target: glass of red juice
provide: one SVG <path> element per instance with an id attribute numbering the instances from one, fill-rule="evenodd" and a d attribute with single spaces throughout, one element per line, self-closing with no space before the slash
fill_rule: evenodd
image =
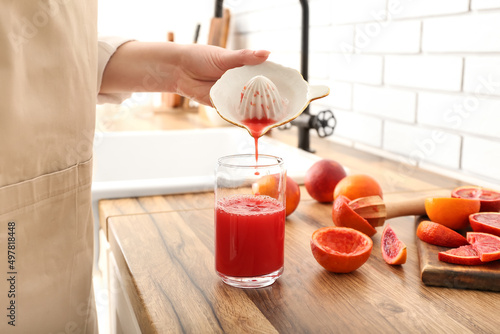
<path id="1" fill-rule="evenodd" d="M 255 154 L 242 154 L 219 158 L 215 175 L 215 268 L 217 273 L 226 284 L 241 288 L 258 288 L 271 285 L 280 277 L 283 271 L 284 259 L 285 215 L 285 198 L 286 172 L 282 158 L 260 154 L 257 160 Z M 258 189 L 263 189 L 266 194 L 261 194 Z"/>

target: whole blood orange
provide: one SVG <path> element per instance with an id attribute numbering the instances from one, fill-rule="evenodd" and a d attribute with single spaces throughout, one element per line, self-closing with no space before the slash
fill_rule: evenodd
<path id="1" fill-rule="evenodd" d="M 500 192 L 495 190 L 480 187 L 476 186 L 464 186 L 462 187 L 455 188 L 452 192 L 451 196 L 455 198 L 475 198 L 481 200 L 481 205 L 480 212 L 500 212 Z"/>
<path id="2" fill-rule="evenodd" d="M 474 232 L 480 232 L 489 233 L 500 237 L 500 213 L 496 212 L 480 212 L 475 214 L 470 215 L 469 218 L 470 224 Z"/>
<path id="3" fill-rule="evenodd" d="M 372 225 L 365 219 L 358 214 L 348 205 L 350 201 L 347 197 L 340 195 L 334 202 L 332 210 L 332 218 L 335 225 L 339 227 L 347 227 L 352 228 L 361 232 L 371 237 L 377 232 Z"/>
<path id="4" fill-rule="evenodd" d="M 439 261 L 455 264 L 466 265 L 480 265 L 484 263 L 479 259 L 479 255 L 475 248 L 471 245 L 466 245 L 458 248 L 454 248 L 449 250 L 438 253 L 438 257 Z"/>
<path id="5" fill-rule="evenodd" d="M 252 185 L 252 191 L 254 195 L 266 195 L 278 199 L 279 193 L 279 179 L 278 175 L 273 174 L 269 175 L 266 175 L 262 177 L 256 182 Z M 300 189 L 298 185 L 291 177 L 287 176 L 286 179 L 286 189 L 285 193 L 286 201 L 286 216 L 288 216 L 295 211 L 300 201 Z"/>
<path id="6" fill-rule="evenodd" d="M 371 253 L 373 247 L 373 243 L 370 237 L 354 229 L 342 227 L 323 227 L 314 232 L 310 242 L 312 253 L 317 262 L 328 271 L 336 273 L 348 273 L 357 269 L 367 261 Z"/>
<path id="7" fill-rule="evenodd" d="M 383 198 L 383 194 L 382 189 L 378 182 L 375 179 L 368 175 L 362 174 L 354 174 L 345 177 L 336 185 L 333 196 L 335 200 L 338 196 L 342 195 L 352 200 L 354 200 L 362 197 L 373 196 L 377 195 Z"/>
<path id="8" fill-rule="evenodd" d="M 301 195 L 299 186 L 291 177 L 287 176 L 286 181 L 286 216 L 288 216 L 294 212 L 298 206 L 299 204 Z"/>
<path id="9" fill-rule="evenodd" d="M 393 265 L 397 265 L 404 264 L 407 258 L 407 249 L 405 244 L 397 238 L 396 234 L 389 224 L 387 224 L 384 229 L 381 238 L 381 248 L 383 257 L 386 263 Z"/>
<path id="10" fill-rule="evenodd" d="M 252 191 L 254 195 L 266 195 L 278 199 L 279 194 L 280 190 L 280 180 L 279 175 L 275 174 L 266 175 L 261 177 L 258 181 L 252 184 Z"/>
<path id="11" fill-rule="evenodd" d="M 458 230 L 466 228 L 469 224 L 469 215 L 475 213 L 479 212 L 480 206 L 480 201 L 477 199 L 449 198 L 426 198 L 425 203 L 425 208 L 427 215 L 431 221 L 444 225 L 454 230 Z"/>
<path id="12" fill-rule="evenodd" d="M 310 196 L 319 202 L 333 202 L 333 192 L 338 182 L 346 176 L 346 173 L 341 164 L 333 160 L 323 159 L 313 164 L 306 172 L 304 182 L 305 187 Z"/>
<path id="13" fill-rule="evenodd" d="M 419 225 L 416 233 L 418 238 L 427 243 L 439 246 L 450 247 L 457 247 L 469 244 L 465 237 L 453 230 L 443 225 L 434 222 L 428 221 L 422 221 Z"/>
<path id="14" fill-rule="evenodd" d="M 494 261 L 500 259 L 500 237 L 486 233 L 472 232 L 467 232 L 467 240 L 474 248 L 478 252 L 480 260 L 483 262 L 489 262 Z"/>

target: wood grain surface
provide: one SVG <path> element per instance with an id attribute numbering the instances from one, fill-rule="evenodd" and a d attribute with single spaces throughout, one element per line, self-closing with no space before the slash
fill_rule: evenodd
<path id="1" fill-rule="evenodd" d="M 449 248 L 432 245 L 416 238 L 416 242 L 419 256 L 421 274 L 421 278 L 424 284 L 432 286 L 439 286 L 451 288 L 472 289 L 495 291 L 500 291 L 500 261 L 496 261 L 486 264 L 478 266 L 469 266 L 450 264 L 439 261 L 438 256 L 439 252 L 448 250 Z M 422 219 L 423 218 L 416 219 L 415 230 Z"/>
<path id="2" fill-rule="evenodd" d="M 161 213 L 120 216 L 110 218 L 110 246 L 125 279 L 125 288 L 129 296 L 143 333 L 161 333 L 180 332 L 197 333 L 238 332 L 327 333 L 362 332 L 389 333 L 412 332 L 458 332 L 491 333 L 498 330 L 500 323 L 496 311 L 500 301 L 500 294 L 490 292 L 427 287 L 420 279 L 419 263 L 415 240 L 414 218 L 409 217 L 394 219 L 389 222 L 408 249 L 408 262 L 401 266 L 388 266 L 382 258 L 380 247 L 380 227 L 373 238 L 374 246 L 370 259 L 361 268 L 349 274 L 332 274 L 320 267 L 311 254 L 309 242 L 312 231 L 331 224 L 330 211 L 332 206 L 308 200 L 286 221 L 285 268 L 283 276 L 272 286 L 260 289 L 246 290 L 229 287 L 219 279 L 214 270 L 213 209 L 200 209 Z"/>
<path id="3" fill-rule="evenodd" d="M 311 199 L 301 185 L 301 200 L 297 210 L 286 220 L 285 269 L 283 276 L 272 286 L 253 290 L 243 290 L 227 286 L 219 279 L 214 270 L 213 223 L 213 193 L 207 193 L 106 200 L 100 202 L 101 229 L 109 230 L 108 237 L 112 253 L 116 258 L 126 291 L 143 333 L 215 333 L 220 332 L 279 333 L 498 333 L 500 326 L 498 314 L 500 295 L 496 292 L 429 286 L 422 283 L 414 216 L 387 220 L 407 247 L 408 253 L 407 263 L 401 266 L 390 266 L 384 262 L 380 249 L 380 235 L 383 227 L 377 227 L 378 233 L 373 236 L 374 248 L 368 261 L 360 269 L 348 274 L 333 274 L 326 271 L 316 262 L 311 253 L 309 243 L 312 232 L 320 227 L 331 225 L 331 204 L 320 204 Z M 337 161 L 350 169 L 351 173 L 366 173 L 377 179 L 383 188 L 385 198 L 402 198 L 428 192 L 430 196 L 449 196 L 450 190 L 465 183 L 411 166 L 402 161 L 390 160 L 312 136 L 311 146 L 319 156 Z M 182 115 L 175 119 L 170 115 L 155 115 L 154 123 L 141 125 L 144 129 L 160 127 L 205 127 L 194 117 L 194 122 Z M 293 146 L 297 146 L 297 130 L 293 128 L 287 131 L 271 131 L 270 136 Z M 114 124 L 113 130 L 128 130 L 136 125 L 133 121 Z"/>

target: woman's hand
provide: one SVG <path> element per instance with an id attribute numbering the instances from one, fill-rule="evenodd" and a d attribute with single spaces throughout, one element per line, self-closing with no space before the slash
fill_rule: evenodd
<path id="1" fill-rule="evenodd" d="M 212 46 L 202 45 L 191 45 L 185 47 L 190 51 L 186 51 L 181 58 L 180 66 L 178 68 L 176 88 L 176 92 L 182 95 L 207 105 L 211 105 L 209 97 L 209 91 L 213 85 L 227 70 L 245 65 L 254 65 L 262 63 L 268 58 L 269 52 L 262 50 L 257 51 L 245 50 L 234 51 Z"/>
<path id="2" fill-rule="evenodd" d="M 168 42 L 149 43 L 132 41 L 121 45 L 110 59 L 105 68 L 99 93 L 153 92 L 173 92 L 210 106 L 209 92 L 214 83 L 229 69 L 245 65 L 254 65 L 262 63 L 267 60 L 269 52 L 262 50 L 257 51 L 245 50 L 235 51 L 213 46 L 192 44 L 184 45 Z"/>

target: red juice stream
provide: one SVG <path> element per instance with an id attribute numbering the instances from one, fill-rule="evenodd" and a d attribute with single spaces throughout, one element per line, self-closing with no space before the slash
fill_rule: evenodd
<path id="1" fill-rule="evenodd" d="M 256 163 L 258 160 L 258 138 L 261 136 L 264 129 L 265 128 L 269 126 L 277 123 L 274 119 L 266 118 L 259 119 L 257 118 L 250 118 L 242 121 L 241 123 L 247 127 L 250 131 L 251 134 L 255 141 L 255 151 Z"/>
<path id="2" fill-rule="evenodd" d="M 215 267 L 218 272 L 227 276 L 240 277 L 252 277 L 265 275 L 278 270 L 283 267 L 284 259 L 285 207 L 276 199 L 266 196 L 242 195 L 236 195 L 220 199 L 217 203 L 215 214 Z"/>

